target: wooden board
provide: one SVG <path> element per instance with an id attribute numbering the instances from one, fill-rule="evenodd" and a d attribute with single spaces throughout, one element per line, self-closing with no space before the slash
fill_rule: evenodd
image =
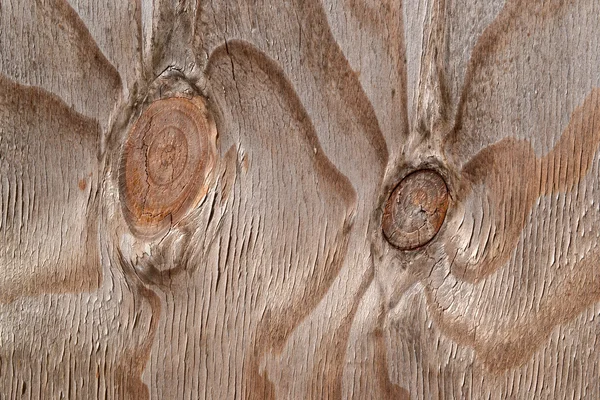
<path id="1" fill-rule="evenodd" d="M 350 0 L 232 1 L 0 0 L 0 399 L 120 398 L 127 399 L 453 399 L 551 399 L 600 398 L 600 268 L 600 3 L 596 0 L 432 0 L 406 1 Z M 381 229 L 388 198 L 403 178 L 418 169 L 432 170 L 444 179 L 449 205 L 439 232 L 430 241 L 405 251 L 390 243 Z M 175 174 L 154 185 L 146 134 L 177 136 L 182 126 L 196 126 L 201 144 L 180 137 L 176 151 L 164 144 L 151 161 L 166 168 L 201 157 L 204 163 L 191 184 L 163 186 Z M 154 118 L 144 111 L 196 103 L 196 125 L 177 117 Z M 186 191 L 175 212 L 149 216 L 147 201 L 176 195 Z M 159 191 L 133 198 L 140 214 L 132 213 L 124 195 L 131 186 Z M 131 180 L 128 169 L 135 161 L 146 186 Z M 160 219 L 159 228 L 139 225 Z"/>

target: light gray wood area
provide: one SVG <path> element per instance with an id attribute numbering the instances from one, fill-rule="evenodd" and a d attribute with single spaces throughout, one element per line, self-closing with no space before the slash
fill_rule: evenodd
<path id="1" fill-rule="evenodd" d="M 600 399 L 600 3 L 596 0 L 292 0 L 279 2 L 251 0 L 0 0 L 0 399 Z M 444 200 L 443 223 L 427 226 L 427 241 L 417 235 L 403 251 L 387 240 L 381 225 L 387 201 L 401 180 L 420 168 L 435 172 L 436 192 Z M 179 184 L 177 172 L 161 173 L 162 182 L 145 182 L 152 192 L 135 197 L 141 214 L 127 214 L 123 191 L 138 184 L 125 169 L 136 161 L 146 180 L 162 165 L 166 171 L 194 171 L 199 154 L 210 154 L 193 184 Z M 217 137 L 199 127 L 193 143 L 178 133 L 178 117 L 153 118 L 144 112 L 172 104 L 201 104 L 192 117 L 216 129 Z M 177 188 L 187 192 L 176 215 L 144 216 L 146 199 L 178 198 Z M 143 235 L 132 226 L 160 219 L 160 236 Z M 428 190 L 412 195 L 410 212 L 419 212 Z M 137 121 L 148 121 L 138 127 L 134 150 L 123 151 Z M 162 139 L 158 148 L 145 130 Z M 168 138 L 179 138 L 175 154 Z M 413 220 L 389 226 L 414 227 Z"/>

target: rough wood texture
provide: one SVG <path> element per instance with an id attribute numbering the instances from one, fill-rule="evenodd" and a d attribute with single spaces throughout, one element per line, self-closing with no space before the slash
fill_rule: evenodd
<path id="1" fill-rule="evenodd" d="M 433 0 L 403 1 L 349 0 L 232 1 L 0 0 L 0 398 L 169 399 L 453 399 L 549 399 L 600 398 L 600 268 L 600 3 L 596 0 Z M 417 169 L 435 171 L 448 189 L 447 212 L 426 229 L 431 241 L 417 239 L 419 246 L 392 245 L 384 235 L 385 209 L 400 181 Z M 166 131 L 143 121 L 165 104 L 186 108 L 199 98 L 203 106 L 180 118 L 171 113 L 154 122 L 174 128 Z M 148 211 L 135 182 L 156 193 L 161 212 Z M 176 129 L 207 145 L 188 145 L 184 164 L 182 140 Z M 411 190 L 406 194 L 418 208 L 426 195 Z M 163 188 L 176 175 L 189 182 Z M 141 140 L 149 131 L 160 151 Z M 128 171 L 139 171 L 138 181 L 129 179 Z M 127 214 L 142 201 L 139 214 Z"/>

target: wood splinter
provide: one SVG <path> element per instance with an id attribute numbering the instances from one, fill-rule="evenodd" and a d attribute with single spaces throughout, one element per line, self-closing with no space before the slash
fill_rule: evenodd
<path id="1" fill-rule="evenodd" d="M 182 218 L 206 194 L 207 188 L 206 177 L 215 164 L 216 152 L 216 127 L 202 99 L 198 97 L 190 98 L 173 97 L 152 102 L 143 112 L 130 130 L 123 152 L 119 185 L 126 219 L 131 229 L 136 235 L 151 238 L 161 235 Z"/>
<path id="2" fill-rule="evenodd" d="M 440 229 L 445 217 L 449 202 L 447 186 L 443 178 L 436 172 L 432 170 L 419 170 L 411 173 L 402 180 L 393 191 L 385 205 L 382 222 L 382 227 L 384 235 L 391 244 L 401 250 L 413 250 L 426 244 L 435 236 Z"/>

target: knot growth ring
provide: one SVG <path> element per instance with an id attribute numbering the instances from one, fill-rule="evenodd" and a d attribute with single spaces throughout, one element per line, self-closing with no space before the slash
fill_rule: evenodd
<path id="1" fill-rule="evenodd" d="M 215 148 L 216 128 L 202 99 L 198 97 L 192 98 L 173 97 L 152 102 L 143 112 L 130 130 L 123 152 L 119 185 L 124 206 L 125 217 L 133 232 L 141 236 L 154 237 L 162 233 L 181 218 L 206 192 L 206 178 L 215 161 Z"/>
<path id="2" fill-rule="evenodd" d="M 412 250 L 427 244 L 439 231 L 445 218 L 449 202 L 447 185 L 442 177 L 436 172 L 432 170 L 418 170 L 409 174 L 396 186 L 385 205 L 382 222 L 382 227 L 384 235 L 391 244 L 401 250 Z"/>

